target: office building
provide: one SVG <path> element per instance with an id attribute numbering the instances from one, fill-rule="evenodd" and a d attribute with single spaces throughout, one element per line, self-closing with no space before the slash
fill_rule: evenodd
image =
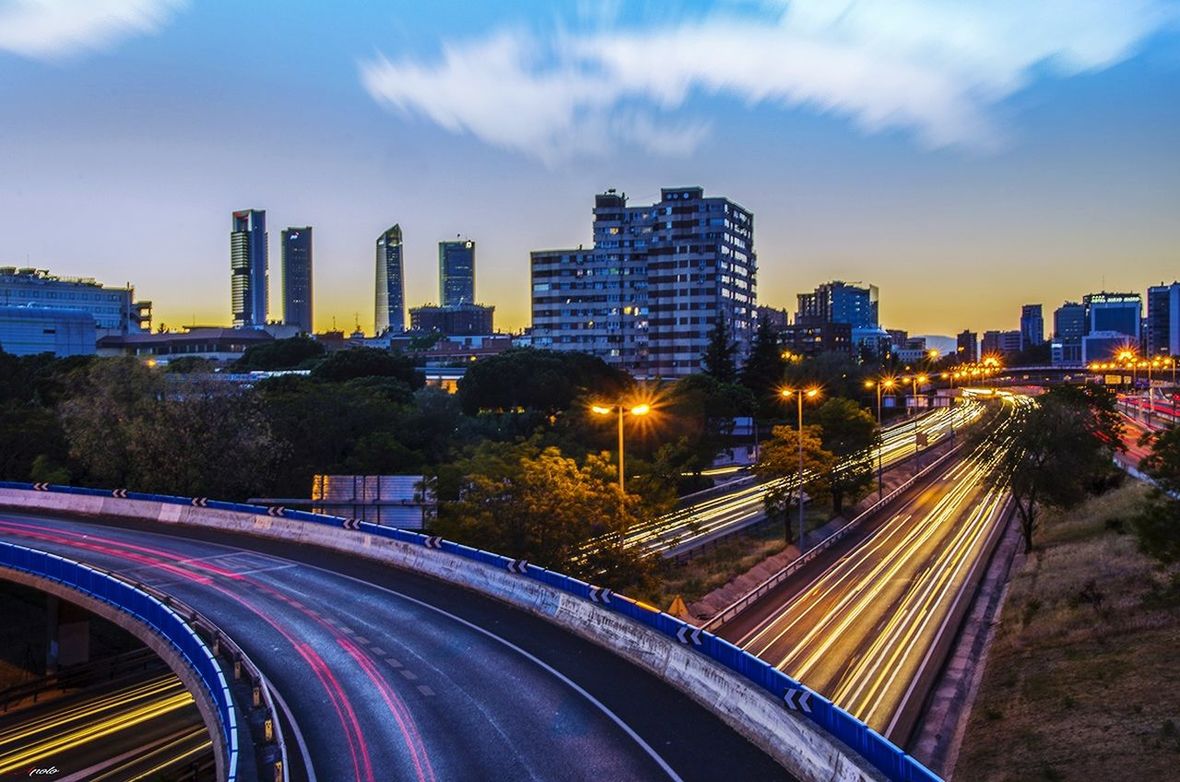
<path id="1" fill-rule="evenodd" d="M 379 236 L 376 242 L 376 284 L 375 307 L 375 332 L 379 336 L 387 332 L 398 333 L 405 331 L 405 306 L 402 232 L 399 225 L 396 224 Z"/>
<path id="2" fill-rule="evenodd" d="M 298 328 L 300 332 L 311 334 L 313 329 L 312 307 L 313 289 L 313 261 L 312 226 L 290 227 L 281 232 L 284 303 L 284 323 Z"/>
<path id="3" fill-rule="evenodd" d="M 777 333 L 782 331 L 789 325 L 789 312 L 784 308 L 775 308 L 767 306 L 758 306 L 755 308 L 756 318 L 756 323 L 767 322 L 772 330 Z"/>
<path id="4" fill-rule="evenodd" d="M 1017 353 L 1023 349 L 1022 340 L 1022 333 L 1018 330 L 999 331 L 995 330 L 984 331 L 980 350 L 983 357 L 991 355 L 1009 355 Z"/>
<path id="5" fill-rule="evenodd" d="M 595 197 L 592 249 L 543 250 L 531 253 L 533 330 L 532 341 L 536 347 L 588 352 L 641 377 L 679 377 L 698 372 L 711 335 L 720 321 L 737 349 L 739 362 L 747 351 L 755 328 L 756 257 L 753 248 L 753 214 L 724 197 L 706 197 L 701 187 L 662 189 L 658 204 L 629 207 L 625 194 L 609 191 Z"/>
<path id="6" fill-rule="evenodd" d="M 231 307 L 234 327 L 260 327 L 266 324 L 268 309 L 268 241 L 265 210 L 250 209 L 232 212 L 231 251 Z"/>
<path id="7" fill-rule="evenodd" d="M 1044 332 L 1043 309 L 1041 304 L 1022 305 L 1020 321 L 1020 331 L 1024 348 L 1036 347 L 1044 343 Z"/>
<path id="8" fill-rule="evenodd" d="M 886 329 L 885 331 L 889 336 L 891 349 L 896 349 L 903 348 L 909 338 L 908 331 L 901 329 Z"/>
<path id="9" fill-rule="evenodd" d="M 493 325 L 494 307 L 471 304 L 459 304 L 446 306 L 426 306 L 410 308 L 410 330 L 417 332 L 433 332 L 449 336 L 470 336 L 491 335 L 494 330 Z"/>
<path id="10" fill-rule="evenodd" d="M 201 358 L 217 361 L 231 361 L 241 357 L 249 347 L 270 343 L 277 338 L 285 338 L 292 335 L 280 333 L 276 338 L 274 327 L 256 328 L 186 327 L 182 331 L 157 333 L 144 332 L 122 336 L 105 336 L 98 339 L 97 347 L 99 356 L 130 356 L 153 360 L 163 363 L 183 357 Z"/>
<path id="11" fill-rule="evenodd" d="M 978 334 L 969 330 L 965 330 L 957 335 L 956 344 L 957 363 L 976 363 L 979 359 Z"/>
<path id="12" fill-rule="evenodd" d="M 853 356 L 853 346 L 851 328 L 847 323 L 796 323 L 786 326 L 780 333 L 780 344 L 785 351 L 797 356 L 811 357 L 823 353 L 837 353 Z"/>
<path id="13" fill-rule="evenodd" d="M 1083 296 L 1086 318 L 1086 333 L 1103 332 L 1113 332 L 1130 337 L 1137 345 L 1141 334 L 1142 299 L 1140 295 L 1135 293 L 1115 293 L 1101 292 Z"/>
<path id="14" fill-rule="evenodd" d="M 48 353 L 58 357 L 95 354 L 97 341 L 96 322 L 93 313 L 81 309 L 53 308 L 41 306 L 12 306 L 0 305 L 0 351 L 13 355 L 33 355 Z"/>
<path id="15" fill-rule="evenodd" d="M 1078 302 L 1066 302 L 1054 311 L 1053 343 L 1052 352 L 1054 363 L 1062 365 L 1080 365 L 1082 361 L 1082 339 L 1085 335 L 1086 314 L 1084 305 Z"/>
<path id="16" fill-rule="evenodd" d="M 439 242 L 439 300 L 444 307 L 475 303 L 475 244 L 471 239 Z"/>
<path id="17" fill-rule="evenodd" d="M 1146 348 L 1149 355 L 1180 356 L 1180 282 L 1175 282 L 1169 285 L 1162 284 L 1150 287 L 1147 295 Z"/>
<path id="18" fill-rule="evenodd" d="M 134 288 L 129 285 L 121 288 L 105 286 L 90 278 L 62 277 L 50 274 L 46 269 L 0 267 L 0 306 L 79 310 L 89 313 L 92 317 L 98 334 L 124 334 L 150 330 L 152 315 L 150 301 L 135 302 Z"/>
<path id="19" fill-rule="evenodd" d="M 798 294 L 797 323 L 848 323 L 854 330 L 879 327 L 878 288 L 872 285 L 864 287 L 839 281 L 818 285 L 812 293 Z"/>

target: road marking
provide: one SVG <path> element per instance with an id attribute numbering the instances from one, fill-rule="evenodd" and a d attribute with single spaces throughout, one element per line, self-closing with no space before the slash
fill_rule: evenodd
<path id="1" fill-rule="evenodd" d="M 423 685 L 419 685 L 417 688 L 422 694 L 428 697 L 432 697 L 435 693 L 429 686 Z"/>
<path id="2" fill-rule="evenodd" d="M 367 638 L 358 634 L 355 637 L 355 641 L 362 645 L 368 645 L 369 641 Z"/>
<path id="3" fill-rule="evenodd" d="M 375 646 L 370 647 L 370 651 L 377 656 L 382 657 L 385 655 L 385 651 L 382 648 Z"/>
<path id="4" fill-rule="evenodd" d="M 309 751 L 301 730 L 290 708 L 281 694 L 264 675 L 259 672 L 264 686 L 268 689 L 280 708 L 284 713 L 295 734 L 294 738 L 299 747 L 300 752 L 309 782 L 317 782 Z"/>
<path id="5" fill-rule="evenodd" d="M 401 662 L 395 658 L 391 657 L 385 658 L 385 662 L 395 668 L 402 668 L 403 666 Z"/>
<path id="6" fill-rule="evenodd" d="M 417 675 L 408 669 L 402 669 L 401 672 L 403 676 L 409 680 L 413 681 L 418 679 Z"/>

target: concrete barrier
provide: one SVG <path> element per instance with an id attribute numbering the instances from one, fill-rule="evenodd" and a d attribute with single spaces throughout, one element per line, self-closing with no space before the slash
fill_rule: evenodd
<path id="1" fill-rule="evenodd" d="M 343 519 L 299 512 L 144 495 L 122 498 L 105 491 L 72 489 L 32 491 L 14 484 L 0 484 L 0 507 L 46 510 L 89 516 L 109 516 L 207 528 L 312 545 L 361 556 L 477 591 L 546 619 L 621 656 L 677 687 L 777 760 L 794 775 L 809 782 L 864 782 L 887 779 L 903 782 L 932 782 L 939 778 L 894 745 L 826 699 L 726 641 L 643 604 L 555 572 L 429 536 L 365 523 L 356 531 L 343 529 Z"/>

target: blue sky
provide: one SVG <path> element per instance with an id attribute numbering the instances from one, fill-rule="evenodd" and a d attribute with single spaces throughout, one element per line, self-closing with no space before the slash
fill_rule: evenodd
<path id="1" fill-rule="evenodd" d="M 0 261 L 133 284 L 167 324 L 228 322 L 228 213 L 246 207 L 267 208 L 272 248 L 272 317 L 280 317 L 278 234 L 284 225 L 315 225 L 317 327 L 372 327 L 373 239 L 395 221 L 405 230 L 409 303 L 437 300 L 436 242 L 460 233 L 478 241 L 478 298 L 498 306 L 498 324 L 512 330 L 528 323 L 528 250 L 589 242 L 592 194 L 616 186 L 637 202 L 657 198 L 659 187 L 698 184 L 754 210 L 761 302 L 793 308 L 794 294 L 832 277 L 878 284 L 885 324 L 924 334 L 1015 327 L 1021 302 L 1058 303 L 1101 288 L 1135 290 L 1180 276 L 1180 7 L 1174 2 L 959 2 L 787 0 L 698 2 L 432 3 L 182 2 L 178 0 L 0 0 Z"/>

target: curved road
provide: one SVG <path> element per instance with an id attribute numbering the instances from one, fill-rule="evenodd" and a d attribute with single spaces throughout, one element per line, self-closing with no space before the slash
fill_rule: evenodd
<path id="1" fill-rule="evenodd" d="M 0 538 L 81 560 L 162 589 L 214 620 L 245 650 L 268 678 L 295 725 L 285 725 L 293 767 L 300 754 L 295 736 L 304 740 L 310 779 L 362 781 L 460 779 L 790 779 L 779 765 L 686 696 L 616 656 L 532 616 L 459 588 L 333 552 L 191 528 L 166 534 L 123 522 L 102 524 L 0 511 Z"/>

